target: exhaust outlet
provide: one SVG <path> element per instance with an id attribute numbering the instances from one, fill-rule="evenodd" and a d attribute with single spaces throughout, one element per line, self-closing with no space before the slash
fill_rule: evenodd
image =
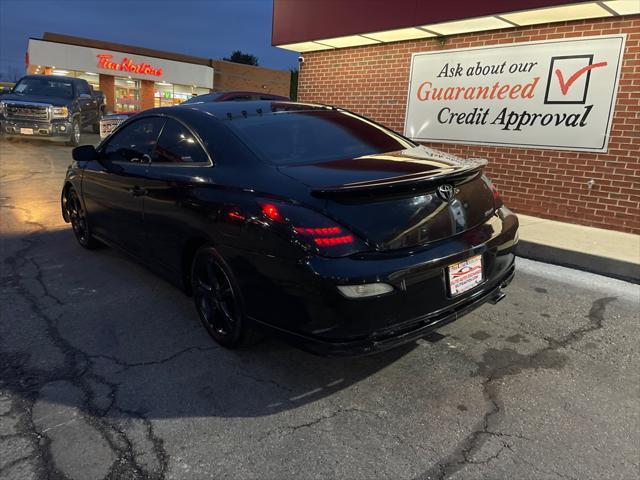
<path id="1" fill-rule="evenodd" d="M 506 293 L 505 293 L 501 290 L 499 290 L 492 298 L 487 301 L 491 304 L 495 305 L 506 297 Z"/>

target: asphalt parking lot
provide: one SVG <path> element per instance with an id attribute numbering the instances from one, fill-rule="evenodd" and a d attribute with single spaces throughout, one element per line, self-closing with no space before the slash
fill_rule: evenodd
<path id="1" fill-rule="evenodd" d="M 91 252 L 79 248 L 59 212 L 59 194 L 71 148 L 56 144 L 0 139 L 0 373 L 0 479 L 8 479 L 266 479 L 334 478 L 339 479 L 630 479 L 639 477 L 640 415 L 639 286 L 573 270 L 522 260 L 506 299 L 496 306 L 486 305 L 428 339 L 380 355 L 348 359 L 328 359 L 312 356 L 269 338 L 245 351 L 227 351 L 216 346 L 200 325 L 190 299 L 163 280 L 109 248 Z"/>

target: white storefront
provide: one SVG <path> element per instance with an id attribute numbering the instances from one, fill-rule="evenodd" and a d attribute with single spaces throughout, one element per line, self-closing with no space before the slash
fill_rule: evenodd
<path id="1" fill-rule="evenodd" d="M 36 39 L 29 39 L 27 59 L 29 73 L 70 75 L 86 79 L 95 90 L 102 90 L 107 98 L 110 111 L 133 111 L 158 106 L 166 106 L 179 103 L 195 95 L 207 93 L 214 88 L 214 70 L 211 66 L 177 61 L 110 50 Z"/>

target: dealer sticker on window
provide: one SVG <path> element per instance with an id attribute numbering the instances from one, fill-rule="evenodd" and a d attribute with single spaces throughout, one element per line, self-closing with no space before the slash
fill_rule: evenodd
<path id="1" fill-rule="evenodd" d="M 482 256 L 479 255 L 455 264 L 449 265 L 448 272 L 450 292 L 452 296 L 457 295 L 469 290 L 483 282 Z"/>

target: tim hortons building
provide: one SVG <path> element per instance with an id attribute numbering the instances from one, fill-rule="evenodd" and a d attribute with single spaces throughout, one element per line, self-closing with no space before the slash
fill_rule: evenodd
<path id="1" fill-rule="evenodd" d="M 155 107 L 174 105 L 194 96 L 212 91 L 254 91 L 289 96 L 290 82 L 290 72 L 246 65 L 102 41 L 52 33 L 45 33 L 42 39 L 30 38 L 26 57 L 28 73 L 71 75 L 87 80 L 94 89 L 104 92 L 109 112 L 137 111 Z"/>

